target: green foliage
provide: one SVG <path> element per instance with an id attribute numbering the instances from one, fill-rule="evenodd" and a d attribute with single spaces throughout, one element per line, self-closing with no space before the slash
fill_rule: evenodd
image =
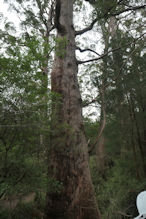
<path id="1" fill-rule="evenodd" d="M 5 31 L 0 32 L 1 37 L 0 41 L 0 45 L 3 49 L 0 54 L 0 92 L 0 118 L 0 194 L 1 202 L 10 198 L 12 195 L 18 197 L 21 195 L 31 192 L 37 192 L 45 193 L 47 188 L 47 160 L 49 144 L 50 130 L 50 106 L 51 98 L 49 95 L 47 73 L 44 74 L 44 69 L 48 72 L 49 53 L 51 49 L 48 41 L 44 38 L 36 33 L 36 31 L 29 30 L 29 34 L 27 31 L 22 31 L 21 35 L 17 36 L 12 23 L 5 23 Z M 33 218 L 32 213 L 34 207 L 30 206 L 18 206 L 13 212 L 9 212 L 8 209 L 0 209 L 0 218 Z M 33 15 L 29 12 L 29 18 Z M 44 205 L 42 200 L 40 205 Z M 34 206 L 38 209 L 39 207 Z"/>
<path id="2" fill-rule="evenodd" d="M 112 161 L 112 166 L 111 164 L 111 160 L 107 157 L 105 163 L 105 167 L 104 178 L 100 171 L 98 167 L 98 163 L 96 157 L 91 157 L 91 161 L 90 162 L 91 166 L 91 170 L 93 182 L 97 196 L 97 200 L 99 200 L 99 207 L 103 218 L 108 219 L 106 218 L 112 219 L 123 218 L 132 218 L 138 214 L 136 208 L 136 199 L 137 195 L 139 192 L 144 190 L 146 185 L 144 176 L 143 178 L 137 179 L 135 173 L 135 168 L 131 158 L 132 154 L 127 152 L 126 156 L 123 157 Z"/>
<path id="3" fill-rule="evenodd" d="M 137 194 L 145 189 L 146 185 L 145 180 L 146 174 L 145 176 L 146 171 L 145 167 L 146 161 L 145 157 L 146 152 L 145 147 L 145 126 L 143 122 L 145 119 L 145 112 L 141 109 L 145 109 L 144 97 L 146 93 L 144 84 L 145 82 L 145 63 L 144 59 L 145 55 L 144 44 L 144 38 L 142 38 L 133 43 L 130 33 L 125 32 L 118 27 L 114 27 L 112 31 L 116 28 L 115 33 L 110 33 L 105 25 L 102 22 L 101 26 L 104 25 L 103 30 L 103 36 L 105 44 L 105 51 L 117 48 L 120 44 L 122 47 L 120 51 L 116 51 L 106 57 L 100 65 L 96 67 L 96 71 L 93 71 L 93 85 L 100 89 L 100 83 L 105 85 L 104 91 L 105 97 L 104 101 L 106 110 L 106 126 L 104 130 L 103 135 L 105 141 L 104 146 L 104 167 L 101 171 L 99 156 L 91 157 L 91 166 L 93 182 L 99 203 L 99 207 L 103 218 L 116 219 L 123 218 L 121 219 L 132 218 L 138 215 L 135 203 Z M 131 18 L 125 23 L 128 27 L 133 25 Z M 136 34 L 140 34 L 144 30 L 140 28 Z M 100 98 L 102 103 L 102 97 L 100 93 Z"/>
<path id="4" fill-rule="evenodd" d="M 17 219 L 21 219 L 19 218 L 26 219 L 30 219 L 34 218 L 36 219 L 40 219 L 42 218 L 44 214 L 43 215 L 44 207 L 44 200 L 39 200 L 39 202 L 36 200 L 33 202 L 31 202 L 27 204 L 21 203 L 19 203 L 17 207 L 13 210 L 8 210 L 2 209 L 0 212 L 0 218 L 3 219 L 12 219 L 10 218 Z M 40 207 L 40 205 L 42 205 L 43 203 L 43 207 Z M 39 203 L 39 207 L 38 206 Z"/>
<path id="5" fill-rule="evenodd" d="M 95 0 L 91 1 L 93 0 L 89 1 L 90 4 L 91 2 L 91 5 L 95 8 L 96 14 L 97 17 L 105 19 L 111 14 L 109 13 L 113 13 L 115 10 L 117 6 L 117 0 L 112 0 L 108 1 L 104 0 L 93 1 Z"/>
<path id="6" fill-rule="evenodd" d="M 48 75 L 52 60 L 51 55 L 55 43 L 56 54 L 63 59 L 66 55 L 66 50 L 68 42 L 66 37 L 60 38 L 51 41 L 49 37 L 48 24 L 48 13 L 50 5 L 48 0 L 40 1 L 24 0 L 11 1 L 14 10 L 24 17 L 21 23 L 22 33 L 17 37 L 15 26 L 10 22 L 5 22 L 5 31 L 0 30 L 0 45 L 2 48 L 0 55 L 0 196 L 1 200 L 8 198 L 12 195 L 18 196 L 31 192 L 36 192 L 36 200 L 32 203 L 27 204 L 21 203 L 12 211 L 0 209 L 0 218 L 27 218 L 43 218 L 41 213 L 44 209 L 45 201 L 45 193 L 47 190 L 59 193 L 62 191 L 63 187 L 62 183 L 47 176 L 47 164 L 48 154 L 50 147 L 50 133 L 56 135 L 61 133 L 64 137 L 56 141 L 56 149 L 63 154 L 64 150 L 68 150 L 65 143 L 69 140 L 73 142 L 73 130 L 67 123 L 58 124 L 57 112 L 62 105 L 62 97 L 56 93 L 50 93 L 48 88 L 49 84 Z M 105 45 L 105 53 L 115 49 L 116 51 L 108 53 L 101 62 L 88 67 L 85 73 L 92 72 L 92 86 L 96 88 L 99 92 L 98 97 L 98 105 L 103 103 L 100 90 L 102 84 L 104 85 L 106 112 L 106 127 L 103 134 L 105 140 L 104 163 L 104 169 L 101 171 L 99 158 L 95 154 L 96 148 L 90 159 L 92 173 L 92 177 L 102 217 L 106 219 L 132 218 L 137 215 L 135 203 L 136 197 L 139 192 L 145 189 L 146 185 L 144 172 L 146 163 L 145 156 L 146 151 L 144 146 L 146 139 L 146 128 L 145 124 L 146 116 L 145 110 L 146 82 L 145 72 L 146 66 L 144 50 L 144 26 L 142 22 L 144 17 L 143 13 L 139 14 L 138 18 L 131 15 L 117 20 L 114 31 L 108 29 L 110 23 L 107 19 L 111 14 L 122 10 L 130 4 L 130 1 L 124 1 L 125 5 L 119 4 L 118 6 L 116 0 L 107 1 L 103 0 L 98 0 L 93 6 L 93 17 L 100 18 L 99 23 L 103 32 L 103 42 Z M 87 118 L 84 121 L 86 135 L 89 145 L 94 143 L 98 133 L 99 127 L 99 122 L 94 122 Z M 75 0 L 74 12 L 79 12 L 83 5 L 83 1 Z M 57 126 L 56 133 L 52 133 L 51 128 L 52 125 Z M 85 104 L 90 102 L 91 95 L 87 94 Z M 52 106 L 55 108 L 53 116 L 51 110 Z M 87 80 L 86 85 L 91 85 L 91 81 Z M 133 40 L 135 35 L 142 36 Z M 91 48 L 95 49 L 96 45 L 92 44 Z M 132 3 L 138 3 L 141 1 L 136 1 Z M 119 46 L 121 49 L 116 50 Z"/>

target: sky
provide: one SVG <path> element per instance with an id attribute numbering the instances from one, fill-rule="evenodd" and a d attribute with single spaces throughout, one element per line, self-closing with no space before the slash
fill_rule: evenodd
<path id="1" fill-rule="evenodd" d="M 8 22 L 13 22 L 15 24 L 15 28 L 16 26 L 19 30 L 19 19 L 17 15 L 9 9 L 7 3 L 4 3 L 4 0 L 0 0 L 0 28 L 3 29 L 4 29 L 4 20 L 2 19 L 2 15 L 6 20 L 7 18 L 7 22 L 10 21 Z"/>

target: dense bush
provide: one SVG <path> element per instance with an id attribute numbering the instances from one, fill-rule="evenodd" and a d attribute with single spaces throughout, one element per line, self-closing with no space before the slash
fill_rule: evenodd
<path id="1" fill-rule="evenodd" d="M 136 176 L 132 161 L 131 160 L 131 155 L 130 153 L 123 157 L 122 157 L 113 161 L 114 165 L 111 169 L 108 165 L 109 161 L 105 165 L 105 170 L 104 177 L 100 174 L 100 170 L 99 170 L 97 161 L 96 156 L 91 157 L 90 161 L 92 173 L 93 182 L 95 187 L 96 194 L 99 201 L 99 206 L 102 216 L 103 219 L 116 219 L 123 218 L 121 219 L 131 218 L 131 219 L 138 214 L 136 206 L 136 198 L 138 193 L 146 189 L 146 184 L 145 177 L 141 177 L 140 179 L 137 179 Z M 108 157 L 107 162 L 109 159 Z"/>

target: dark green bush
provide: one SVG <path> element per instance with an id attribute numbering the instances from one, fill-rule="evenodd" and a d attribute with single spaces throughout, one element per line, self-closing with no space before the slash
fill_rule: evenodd
<path id="1" fill-rule="evenodd" d="M 103 219 L 120 219 L 120 218 L 124 219 L 129 218 L 133 219 L 133 217 L 138 215 L 137 209 L 136 206 L 136 198 L 139 192 L 145 190 L 146 186 L 146 181 L 144 177 L 143 176 L 139 179 L 136 178 L 135 172 L 132 161 L 131 160 L 131 156 L 130 152 L 127 156 L 119 158 L 114 160 L 114 166 L 110 169 L 107 165 L 105 168 L 105 177 L 101 175 L 99 170 L 97 161 L 95 156 L 91 157 L 91 162 L 90 160 L 92 175 L 92 177 L 95 188 L 96 193 L 99 204 L 99 206 L 102 216 Z"/>

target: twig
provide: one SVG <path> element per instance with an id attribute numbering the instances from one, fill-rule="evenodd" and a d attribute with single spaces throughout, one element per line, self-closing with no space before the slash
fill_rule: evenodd
<path id="1" fill-rule="evenodd" d="M 131 218 L 132 216 L 133 215 L 129 215 L 123 212 L 119 211 L 117 213 L 123 216 Z"/>

